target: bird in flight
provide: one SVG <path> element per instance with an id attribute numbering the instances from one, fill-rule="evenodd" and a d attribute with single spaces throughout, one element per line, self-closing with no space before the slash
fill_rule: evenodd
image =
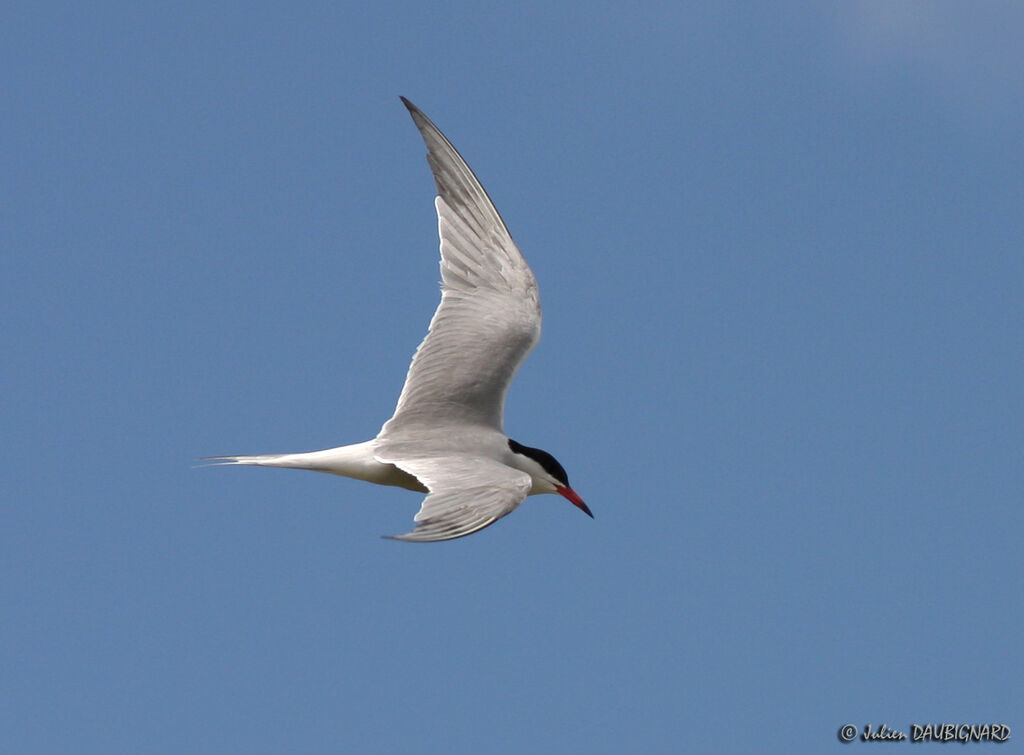
<path id="1" fill-rule="evenodd" d="M 591 510 L 569 484 L 565 469 L 551 454 L 510 440 L 503 432 L 504 401 L 513 376 L 540 338 L 541 312 L 536 280 L 493 203 L 465 161 L 436 126 L 412 103 L 401 97 L 423 139 L 438 192 L 435 202 L 440 237 L 441 301 L 430 323 L 428 333 L 415 352 L 394 413 L 373 440 L 307 453 L 210 457 L 213 464 L 265 466 L 313 470 L 426 493 L 412 530 L 393 539 L 424 542 L 447 540 L 472 534 L 513 511 L 531 494 L 559 493 L 592 518 Z"/>

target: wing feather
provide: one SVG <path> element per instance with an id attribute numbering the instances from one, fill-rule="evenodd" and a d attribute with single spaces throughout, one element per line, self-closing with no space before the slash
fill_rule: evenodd
<path id="1" fill-rule="evenodd" d="M 438 422 L 472 424 L 502 430 L 504 399 L 515 373 L 540 338 L 541 315 L 536 280 L 488 195 L 458 152 L 425 115 L 403 98 L 424 140 L 438 192 L 436 203 L 441 257 L 442 299 L 430 323 L 428 334 L 415 353 L 393 417 L 382 428 L 381 437 L 399 428 L 421 425 L 436 426 Z"/>
<path id="2" fill-rule="evenodd" d="M 447 540 L 465 536 L 480 530 L 517 508 L 529 493 L 533 481 L 528 474 L 487 458 L 463 456 L 387 460 L 416 477 L 430 490 L 414 520 L 418 524 L 411 532 L 391 538 L 401 540 L 423 542 Z"/>

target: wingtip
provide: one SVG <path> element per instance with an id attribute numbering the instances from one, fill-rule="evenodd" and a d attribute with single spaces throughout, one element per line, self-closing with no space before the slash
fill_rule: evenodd
<path id="1" fill-rule="evenodd" d="M 406 533 L 391 535 L 381 535 L 380 538 L 386 540 L 391 540 L 405 542 L 423 542 L 418 538 L 412 537 L 416 529 Z"/>
<path id="2" fill-rule="evenodd" d="M 430 143 L 427 139 L 427 134 L 431 132 L 436 132 L 440 139 L 446 141 L 446 138 L 440 132 L 430 119 L 413 103 L 403 96 L 399 97 L 405 106 L 417 128 L 421 133 L 428 146 L 428 152 L 430 149 Z"/>
<path id="3" fill-rule="evenodd" d="M 421 112 L 417 106 L 413 104 L 410 100 L 405 97 L 400 95 L 399 97 L 404 106 L 408 109 L 410 113 L 417 114 Z"/>

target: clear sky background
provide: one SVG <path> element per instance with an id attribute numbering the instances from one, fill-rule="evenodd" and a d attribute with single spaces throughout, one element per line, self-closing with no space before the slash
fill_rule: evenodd
<path id="1" fill-rule="evenodd" d="M 7 4 L 0 13 L 0 567 L 0 750 L 11 753 L 548 752 L 826 752 L 843 724 L 1005 723 L 1024 738 L 1021 541 L 1024 480 L 1024 46 L 1024 10 L 1016 2 L 524 3 Z M 490 192 L 539 279 L 546 321 L 543 339 L 513 385 L 506 412 L 509 436 L 553 452 L 597 517 L 592 521 L 558 496 L 535 497 L 492 528 L 460 541 L 422 546 L 379 539 L 410 529 L 420 495 L 305 471 L 194 468 L 201 455 L 309 450 L 369 439 L 391 414 L 410 358 L 439 299 L 434 191 L 421 140 L 397 95 L 416 102 L 454 142 Z"/>

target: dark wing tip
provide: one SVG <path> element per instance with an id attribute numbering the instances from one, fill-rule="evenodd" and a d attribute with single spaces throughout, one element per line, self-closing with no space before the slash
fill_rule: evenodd
<path id="1" fill-rule="evenodd" d="M 416 121 L 421 120 L 427 120 L 426 117 L 419 108 L 404 96 L 400 96 L 401 101 Z"/>
<path id="2" fill-rule="evenodd" d="M 434 151 L 437 147 L 430 142 L 432 138 L 451 149 L 453 153 L 457 154 L 454 148 L 447 139 L 426 115 L 415 105 L 404 96 L 400 96 L 401 101 L 405 105 L 417 128 L 420 132 L 428 148 L 428 153 Z"/>
<path id="3" fill-rule="evenodd" d="M 478 518 L 468 523 L 457 521 L 448 521 L 442 518 L 422 521 L 410 532 L 400 535 L 382 535 L 382 539 L 394 540 L 406 542 L 437 542 L 448 541 L 462 538 L 480 531 L 497 521 L 500 517 L 489 516 L 482 518 Z"/>

